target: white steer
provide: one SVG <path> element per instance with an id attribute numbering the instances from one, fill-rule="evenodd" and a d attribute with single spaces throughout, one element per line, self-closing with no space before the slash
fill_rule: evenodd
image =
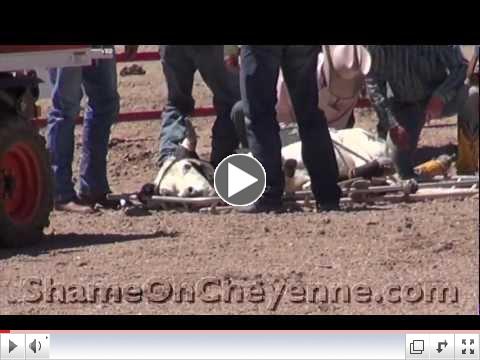
<path id="1" fill-rule="evenodd" d="M 170 158 L 165 161 L 160 169 L 154 182 L 155 189 L 155 193 L 162 196 L 191 197 L 205 197 L 214 196 L 215 192 L 213 184 L 214 170 L 210 163 L 198 159 L 190 158 L 179 159 L 175 158 Z"/>
<path id="2" fill-rule="evenodd" d="M 154 182 L 154 190 L 157 195 L 165 196 L 186 197 L 206 197 L 215 196 L 214 181 L 214 169 L 210 163 L 199 159 L 196 152 L 197 140 L 197 136 L 194 128 L 188 119 L 187 122 L 187 133 L 186 137 L 175 153 L 175 157 L 168 158 L 163 162 Z"/>
<path id="3" fill-rule="evenodd" d="M 337 164 L 338 164 L 340 178 L 348 178 L 351 171 L 376 160 L 385 163 L 387 156 L 387 146 L 385 141 L 376 138 L 374 134 L 359 128 L 339 130 L 330 129 L 330 133 L 334 146 Z M 302 143 L 298 141 L 282 148 L 282 156 L 284 164 L 286 179 L 286 192 L 292 192 L 300 190 L 308 187 L 310 179 L 304 165 L 302 157 Z"/>
<path id="4" fill-rule="evenodd" d="M 174 158 L 166 159 L 162 165 L 153 184 L 157 195 L 183 197 L 204 197 L 215 196 L 213 181 L 214 175 L 214 170 L 210 163 L 199 159 L 195 152 L 196 140 L 193 130 L 182 144 Z M 372 134 L 362 129 L 354 128 L 355 129 L 335 130 L 331 129 L 330 133 L 334 143 L 336 159 L 339 169 L 340 178 L 348 178 L 352 170 L 376 160 L 385 159 L 387 155 L 387 147 L 385 142 L 378 139 Z M 304 165 L 301 153 L 301 142 L 298 141 L 282 148 L 282 155 L 285 173 L 286 187 L 286 192 L 293 192 L 308 188 L 310 179 Z"/>

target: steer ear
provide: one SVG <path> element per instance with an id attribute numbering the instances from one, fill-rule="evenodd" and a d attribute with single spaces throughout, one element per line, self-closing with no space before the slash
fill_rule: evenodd
<path id="1" fill-rule="evenodd" d="M 202 161 L 198 164 L 200 165 L 202 175 L 209 181 L 209 183 L 213 185 L 214 179 L 214 172 L 215 172 L 211 164 L 207 162 Z"/>

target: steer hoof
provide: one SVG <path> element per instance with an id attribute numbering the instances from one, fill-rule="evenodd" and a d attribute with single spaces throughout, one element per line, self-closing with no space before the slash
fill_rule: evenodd
<path id="1" fill-rule="evenodd" d="M 143 203 L 145 203 L 147 198 L 152 197 L 154 194 L 155 196 L 155 185 L 150 183 L 146 183 L 148 184 L 143 185 L 140 191 L 137 195 L 139 201 Z"/>

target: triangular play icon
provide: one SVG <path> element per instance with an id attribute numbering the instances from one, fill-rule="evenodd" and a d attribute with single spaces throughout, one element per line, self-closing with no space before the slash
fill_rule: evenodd
<path id="1" fill-rule="evenodd" d="M 260 180 L 253 176 L 236 166 L 228 162 L 228 196 L 229 198 L 235 195 L 259 181 Z"/>
<path id="2" fill-rule="evenodd" d="M 11 353 L 14 349 L 18 347 L 18 345 L 17 345 L 13 342 L 10 340 L 9 341 L 9 353 Z"/>

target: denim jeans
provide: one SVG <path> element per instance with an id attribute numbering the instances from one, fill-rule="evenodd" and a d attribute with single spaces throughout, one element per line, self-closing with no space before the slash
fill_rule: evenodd
<path id="1" fill-rule="evenodd" d="M 395 145 L 388 135 L 387 142 L 388 146 L 393 162 L 400 177 L 406 179 L 415 177 L 414 168 L 414 155 L 417 148 L 421 132 L 425 124 L 425 112 L 428 101 L 425 101 L 413 104 L 407 104 L 392 101 L 392 110 L 399 124 L 403 126 L 410 136 L 410 145 L 408 149 L 402 150 Z M 458 115 L 458 122 L 459 126 L 467 130 L 467 133 L 478 134 L 479 119 L 478 102 L 478 90 L 474 91 L 466 85 L 460 87 L 455 98 L 446 104 L 442 116 L 447 117 Z"/>
<path id="2" fill-rule="evenodd" d="M 185 137 L 187 128 L 186 119 L 193 113 L 195 102 L 192 96 L 192 92 L 195 72 L 198 70 L 206 84 L 213 93 L 213 101 L 217 117 L 212 129 L 212 145 L 211 162 L 215 167 L 222 160 L 235 152 L 238 142 L 233 124 L 230 120 L 230 115 L 232 107 L 240 98 L 238 74 L 229 73 L 224 64 L 223 46 L 197 45 L 167 45 L 163 47 L 162 63 L 168 89 L 168 101 L 164 110 L 162 127 L 160 135 L 160 161 L 173 154 Z"/>
<path id="3" fill-rule="evenodd" d="M 107 156 L 111 125 L 117 118 L 119 110 L 119 96 L 117 90 L 117 80 L 116 63 L 114 59 L 97 60 L 93 66 L 80 67 L 53 68 L 49 70 L 50 80 L 53 86 L 52 97 L 52 108 L 48 116 L 47 139 L 47 146 L 50 153 L 55 182 L 55 200 L 60 203 L 71 201 L 76 197 L 72 175 L 72 165 L 74 153 L 74 138 L 75 120 L 79 114 L 84 91 L 88 98 L 83 129 L 82 152 L 79 180 L 79 194 L 93 197 L 105 195 L 110 191 L 107 178 Z"/>
<path id="4" fill-rule="evenodd" d="M 241 87 L 243 106 L 247 119 L 247 136 L 252 153 L 262 164 L 266 170 L 267 184 L 264 199 L 279 200 L 283 194 L 284 182 L 281 157 L 281 142 L 275 106 L 277 101 L 276 90 L 279 71 L 281 67 L 290 94 L 297 119 L 302 146 L 302 157 L 311 178 L 313 192 L 317 201 L 321 203 L 337 203 L 342 193 L 337 185 L 338 169 L 325 115 L 318 107 L 317 63 L 320 46 L 285 46 L 243 45 L 241 52 Z"/>

